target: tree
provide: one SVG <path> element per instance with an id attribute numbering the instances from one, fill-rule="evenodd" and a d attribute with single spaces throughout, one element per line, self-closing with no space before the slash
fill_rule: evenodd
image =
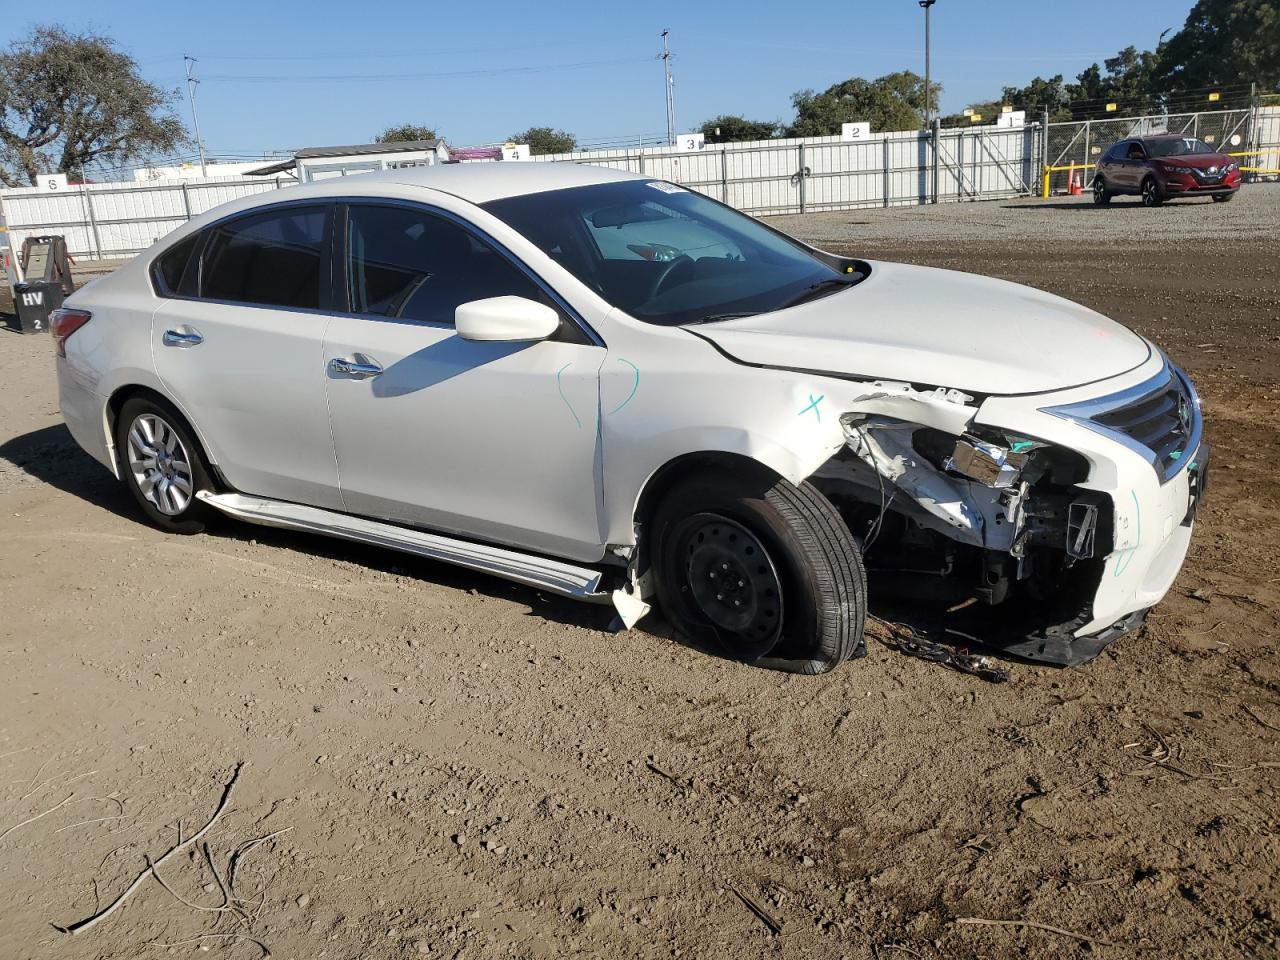
<path id="1" fill-rule="evenodd" d="M 1135 47 L 1129 46 L 1118 53 L 1116 57 L 1104 60 L 1105 74 L 1096 62 L 1077 75 L 1077 83 L 1068 85 L 1067 89 L 1074 115 L 1079 119 L 1104 114 L 1106 102 L 1115 102 L 1124 113 L 1151 113 L 1158 107 L 1154 77 L 1160 62 L 1161 53 L 1148 51 L 1139 52 Z"/>
<path id="2" fill-rule="evenodd" d="M 39 173 L 55 171 L 83 177 L 85 167 L 94 161 L 121 163 L 159 152 L 168 153 L 189 142 L 184 125 L 172 111 L 177 91 L 167 92 L 143 79 L 133 58 L 120 51 L 111 39 L 88 33 L 74 34 L 59 26 L 40 26 L 26 39 L 13 42 L 0 56 L 0 180 L 11 187 L 25 180 L 34 185 Z"/>
<path id="3" fill-rule="evenodd" d="M 820 94 L 810 90 L 799 91 L 791 97 L 797 116 L 787 130 L 787 135 L 794 137 L 836 135 L 844 122 L 870 122 L 873 131 L 896 131 L 918 129 L 922 126 L 925 103 L 924 80 L 909 70 L 884 75 L 871 82 L 857 77 L 833 85 Z M 932 82 L 931 99 L 936 102 L 942 86 Z"/>
<path id="4" fill-rule="evenodd" d="M 510 138 L 511 142 L 528 144 L 532 155 L 566 153 L 574 151 L 577 147 L 576 137 L 564 130 L 555 130 L 550 127 L 531 127 L 521 133 L 514 135 Z"/>
<path id="5" fill-rule="evenodd" d="M 1094 63 L 1078 74 L 1074 83 L 1066 84 L 1060 74 L 1047 79 L 1037 76 L 1024 87 L 1005 86 L 1002 91 L 1002 103 L 1027 112 L 1030 117 L 1038 117 L 1048 108 L 1051 122 L 1107 116 L 1106 103 L 1115 102 L 1124 114 L 1156 112 L 1161 104 L 1155 79 L 1162 60 L 1161 50 L 1139 52 L 1136 47 L 1130 46 L 1100 64 Z M 985 116 L 987 111 L 977 104 L 976 109 Z"/>
<path id="6" fill-rule="evenodd" d="M 1062 75 L 1059 74 L 1047 79 L 1037 76 L 1023 87 L 1005 86 L 1002 92 L 1002 102 L 1010 105 L 1016 110 L 1026 111 L 1028 116 L 1041 115 L 1046 108 L 1049 112 L 1051 121 L 1071 120 L 1070 102 L 1071 98 Z"/>
<path id="7" fill-rule="evenodd" d="M 1003 101 L 989 101 L 970 104 L 967 108 L 980 117 L 979 123 L 988 124 L 993 123 L 1001 113 L 1004 105 Z M 944 116 L 940 118 L 942 127 L 967 126 L 975 122 L 967 115 L 962 113 Z"/>
<path id="8" fill-rule="evenodd" d="M 410 124 L 404 124 L 397 126 L 387 127 L 374 141 L 380 143 L 393 143 L 423 141 L 430 141 L 439 139 L 435 129 L 425 126 Z"/>
<path id="9" fill-rule="evenodd" d="M 1183 27 L 1164 44 L 1162 63 L 1156 79 L 1164 92 L 1177 92 L 1224 84 L 1257 82 L 1264 92 L 1280 88 L 1280 3 L 1275 0 L 1198 0 L 1190 11 Z"/>
<path id="10" fill-rule="evenodd" d="M 706 143 L 719 143 L 764 140 L 776 137 L 782 125 L 776 121 L 766 121 L 750 120 L 737 115 L 720 115 L 703 123 L 700 128 Z"/>

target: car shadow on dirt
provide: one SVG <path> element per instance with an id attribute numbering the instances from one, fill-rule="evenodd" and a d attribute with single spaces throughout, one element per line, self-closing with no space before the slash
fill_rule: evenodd
<path id="1" fill-rule="evenodd" d="M 0 469 L 16 468 L 27 475 L 94 504 L 134 523 L 142 522 L 126 489 L 100 464 L 79 447 L 64 424 L 56 424 L 10 439 L 0 445 Z"/>
<path id="2" fill-rule="evenodd" d="M 529 606 L 532 615 L 559 623 L 606 631 L 615 615 L 612 606 L 586 604 L 448 564 L 372 546 L 305 533 L 255 525 L 220 517 L 210 524 L 206 534 L 218 538 L 258 543 L 332 561 L 342 561 L 391 575 L 402 575 L 476 594 L 511 600 Z M 14 468 L 39 481 L 84 500 L 133 524 L 149 527 L 124 485 L 79 447 L 63 423 L 29 432 L 0 444 L 0 469 Z"/>
<path id="3" fill-rule="evenodd" d="M 528 615 L 559 624 L 575 626 L 607 634 L 621 629 L 612 605 L 584 603 L 478 572 L 425 558 L 368 545 L 294 531 L 254 525 L 221 516 L 209 525 L 206 536 L 262 545 L 330 561 L 344 562 L 387 575 L 406 577 L 476 595 L 513 602 L 528 607 Z M 123 484 L 79 447 L 63 423 L 29 432 L 0 444 L 0 469 L 16 468 L 32 478 L 99 507 L 132 524 L 150 528 Z M 890 622 L 907 623 L 924 634 L 942 640 L 937 618 L 928 606 L 884 596 L 871 599 L 870 614 Z M 677 633 L 657 610 L 646 616 L 634 629 L 659 639 L 674 642 L 705 655 L 726 660 L 734 659 L 714 643 L 685 637 Z"/>

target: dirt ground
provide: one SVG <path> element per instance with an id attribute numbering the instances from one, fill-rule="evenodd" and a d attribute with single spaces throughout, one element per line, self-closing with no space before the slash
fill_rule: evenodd
<path id="1" fill-rule="evenodd" d="M 1086 212 L 1080 202 L 1028 201 L 786 218 L 785 228 L 859 255 L 962 268 L 1033 284 L 1084 302 L 1153 337 L 1192 372 L 1204 397 L 1215 454 L 1211 489 L 1185 570 L 1147 628 L 1074 671 L 1016 665 L 1002 687 L 896 654 L 872 639 L 869 656 L 820 679 L 753 670 L 674 642 L 656 617 L 628 633 L 607 633 L 610 612 L 388 552 L 232 523 L 195 538 L 169 537 L 143 524 L 123 488 L 76 447 L 59 420 L 49 339 L 0 333 L 0 957 L 76 958 L 214 955 L 324 958 L 797 957 L 1247 957 L 1280 955 L 1280 664 L 1276 613 L 1280 594 L 1280 249 L 1280 188 L 1255 187 L 1232 204 Z M 241 763 L 224 811 L 200 843 L 179 850 L 142 883 L 102 924 L 72 935 L 57 931 L 109 904 L 156 858 L 206 825 Z M 233 901 L 220 890 L 236 851 Z M 1243 240 L 1236 221 L 1260 225 Z"/>

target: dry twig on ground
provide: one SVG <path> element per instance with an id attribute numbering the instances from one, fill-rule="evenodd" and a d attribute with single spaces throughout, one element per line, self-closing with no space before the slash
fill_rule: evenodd
<path id="1" fill-rule="evenodd" d="M 0 840 L 2 840 L 10 834 L 19 828 L 42 818 L 59 809 L 74 798 L 74 791 L 62 801 L 53 807 L 10 827 L 0 834 Z"/>
<path id="2" fill-rule="evenodd" d="M 781 934 L 782 924 L 770 915 L 762 906 L 742 892 L 735 886 L 729 884 L 729 890 L 736 895 L 741 902 L 767 927 L 772 935 L 777 936 Z"/>
<path id="3" fill-rule="evenodd" d="M 1247 705 L 1242 705 L 1242 710 L 1245 712 L 1259 724 L 1268 729 L 1275 731 L 1280 732 L 1280 727 L 1273 724 L 1260 717 L 1252 708 Z"/>
<path id="4" fill-rule="evenodd" d="M 170 948 L 198 943 L 207 939 L 230 939 L 247 941 L 256 945 L 262 952 L 261 956 L 265 958 L 271 956 L 271 952 L 263 942 L 251 936 L 235 933 L 205 933 L 184 940 L 173 942 L 163 942 L 153 941 L 148 945 L 163 948 Z"/>
<path id="5" fill-rule="evenodd" d="M 148 876 L 154 876 L 159 881 L 154 868 L 163 863 L 174 854 L 198 840 L 213 827 L 224 810 L 244 764 L 238 763 L 225 787 L 221 798 L 213 814 L 204 827 L 166 852 L 153 863 L 147 858 L 147 866 L 129 885 L 122 893 L 105 908 L 91 916 L 63 927 L 55 927 L 62 932 L 74 934 L 90 929 L 109 916 L 139 888 Z"/>
<path id="6" fill-rule="evenodd" d="M 1093 945 L 1106 946 L 1120 946 L 1113 942 L 1092 937 L 1062 928 L 1033 921 L 1019 920 L 1006 920 L 971 917 L 956 918 L 956 924 L 1032 928 L 1079 940 Z"/>

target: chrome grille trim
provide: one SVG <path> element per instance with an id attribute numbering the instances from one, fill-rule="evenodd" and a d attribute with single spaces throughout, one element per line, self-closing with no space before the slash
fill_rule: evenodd
<path id="1" fill-rule="evenodd" d="M 1090 400 L 1059 406 L 1042 408 L 1042 412 L 1068 419 L 1118 442 L 1147 460 L 1164 484 L 1190 465 L 1201 441 L 1203 422 L 1199 398 L 1185 373 L 1166 359 L 1162 370 L 1147 380 L 1123 391 Z"/>

